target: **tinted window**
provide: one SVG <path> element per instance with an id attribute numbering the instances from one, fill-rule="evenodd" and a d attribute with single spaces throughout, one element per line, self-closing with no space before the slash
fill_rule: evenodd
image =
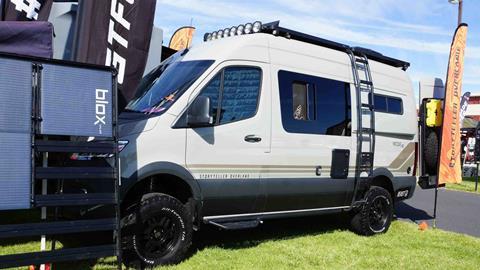
<path id="1" fill-rule="evenodd" d="M 292 108 L 293 110 L 293 118 L 296 120 L 309 120 L 307 112 L 308 110 L 308 84 L 299 82 L 294 82 L 292 86 L 293 104 Z"/>
<path id="2" fill-rule="evenodd" d="M 389 97 L 387 98 L 388 102 L 388 111 L 389 113 L 398 114 L 402 114 L 403 112 L 402 104 L 402 100 L 397 98 Z"/>
<path id="3" fill-rule="evenodd" d="M 375 110 L 375 111 L 382 112 L 387 112 L 387 103 L 386 98 L 385 96 L 375 95 L 374 94 L 375 98 L 374 102 Z"/>
<path id="4" fill-rule="evenodd" d="M 200 95 L 210 97 L 212 107 L 211 112 L 216 124 L 223 124 L 246 119 L 252 117 L 256 114 L 260 88 L 261 78 L 261 73 L 260 69 L 251 67 L 230 67 L 223 70 L 212 79 L 202 91 Z M 219 109 L 221 113 L 219 117 L 216 116 Z M 218 106 L 220 101 L 220 109 Z"/>
<path id="5" fill-rule="evenodd" d="M 246 67 L 233 67 L 224 69 L 223 91 L 222 98 L 220 119 L 219 123 L 222 124 L 249 118 L 255 115 L 257 109 L 257 105 L 260 85 L 261 74 L 259 69 Z"/>
<path id="6" fill-rule="evenodd" d="M 396 114 L 403 114 L 403 103 L 401 98 L 394 97 L 377 94 L 374 95 L 375 99 L 374 101 L 375 111 L 378 112 Z"/>
<path id="7" fill-rule="evenodd" d="M 307 133 L 331 135 L 344 136 L 350 136 L 351 124 L 350 91 L 349 84 L 343 82 L 291 72 L 283 71 L 279 71 L 279 79 L 281 104 L 282 122 L 284 128 L 287 132 L 298 133 Z M 307 121 L 298 121 L 300 120 L 309 120 Z M 301 109 L 298 105 L 302 105 Z"/>

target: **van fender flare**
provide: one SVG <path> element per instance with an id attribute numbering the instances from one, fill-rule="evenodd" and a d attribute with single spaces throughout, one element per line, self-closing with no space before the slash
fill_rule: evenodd
<path id="1" fill-rule="evenodd" d="M 181 179 L 186 182 L 192 191 L 193 199 L 197 201 L 201 201 L 201 195 L 200 188 L 197 182 L 189 171 L 182 166 L 174 163 L 168 162 L 155 162 L 147 165 L 143 167 L 138 170 L 128 178 L 122 178 L 122 184 L 125 185 L 125 188 L 121 188 L 121 197 L 123 202 L 123 198 L 134 185 L 139 181 L 158 174 L 169 174 L 177 177 Z"/>
<path id="2" fill-rule="evenodd" d="M 384 179 L 388 179 L 389 180 L 385 181 L 382 182 L 386 182 L 387 186 L 391 186 L 391 190 L 388 190 L 388 187 L 387 189 L 390 193 L 391 191 L 392 199 L 394 199 L 395 189 L 394 180 L 393 182 L 394 177 L 392 173 L 386 168 L 381 167 L 383 168 L 378 168 L 373 171 L 372 177 L 372 181 L 374 181 L 375 178 L 380 177 Z"/>
<path id="3" fill-rule="evenodd" d="M 372 178 L 379 177 L 379 176 L 386 177 L 389 179 L 393 187 L 393 181 L 394 177 L 392 173 L 386 168 L 381 167 L 383 168 L 378 168 L 374 169 L 372 176 Z"/>

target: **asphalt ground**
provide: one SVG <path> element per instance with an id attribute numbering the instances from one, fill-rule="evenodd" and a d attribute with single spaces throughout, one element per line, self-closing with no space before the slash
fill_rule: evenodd
<path id="1" fill-rule="evenodd" d="M 444 230 L 466 234 L 473 236 L 480 237 L 480 194 L 443 189 L 438 189 L 437 217 L 436 222 L 437 227 Z M 425 220 L 431 228 L 433 224 L 435 189 L 423 190 L 417 185 L 414 195 L 411 199 L 401 202 L 396 205 L 396 215 L 398 219 L 409 220 L 419 223 Z"/>

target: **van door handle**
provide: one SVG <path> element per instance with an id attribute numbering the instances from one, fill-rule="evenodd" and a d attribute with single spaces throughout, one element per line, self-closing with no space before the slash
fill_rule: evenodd
<path id="1" fill-rule="evenodd" d="M 247 142 L 253 143 L 260 142 L 262 139 L 261 138 L 256 136 L 257 135 L 249 135 L 245 136 L 244 140 Z"/>

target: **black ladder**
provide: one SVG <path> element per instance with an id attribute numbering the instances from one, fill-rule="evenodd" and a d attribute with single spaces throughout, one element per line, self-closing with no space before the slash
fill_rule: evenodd
<path id="1" fill-rule="evenodd" d="M 371 73 L 367 56 L 362 53 L 357 53 L 353 50 L 349 50 L 349 55 L 351 62 L 354 82 L 356 89 L 357 117 L 357 149 L 355 173 L 355 187 L 352 205 L 362 200 L 364 192 L 369 188 L 373 174 L 375 143 L 375 121 L 374 98 L 374 86 L 372 80 Z"/>

